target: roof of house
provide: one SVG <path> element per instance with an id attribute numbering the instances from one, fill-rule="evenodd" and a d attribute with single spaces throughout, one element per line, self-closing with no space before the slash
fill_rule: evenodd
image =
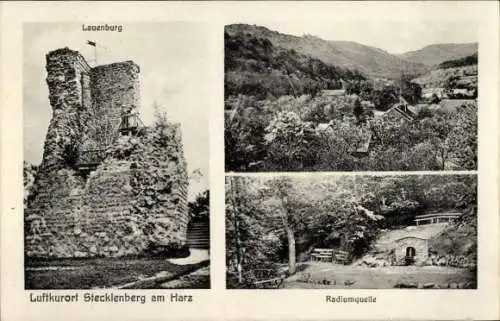
<path id="1" fill-rule="evenodd" d="M 445 90 L 445 88 L 441 87 L 427 87 L 422 89 L 422 93 L 436 93 L 441 92 Z"/>
<path id="2" fill-rule="evenodd" d="M 373 108 L 375 106 L 373 102 L 367 100 L 363 100 L 362 102 L 361 100 L 361 104 L 364 108 L 365 107 Z"/>
<path id="3" fill-rule="evenodd" d="M 413 115 L 410 116 L 414 117 L 418 112 L 419 108 L 415 106 L 408 105 L 407 107 L 408 109 Z"/>
<path id="4" fill-rule="evenodd" d="M 404 106 L 400 103 L 395 103 L 392 107 L 387 110 L 386 113 L 387 114 L 391 112 L 396 112 L 408 120 L 413 120 L 415 116 L 413 112 L 408 108 L 407 107 L 409 106 Z M 407 108 L 402 108 L 405 107 Z"/>
<path id="5" fill-rule="evenodd" d="M 386 111 L 382 111 L 374 109 L 373 112 L 375 117 L 381 117 L 386 114 Z"/>
<path id="6" fill-rule="evenodd" d="M 447 225 L 447 223 L 437 223 L 435 224 L 429 224 L 417 226 L 410 226 L 406 228 L 403 235 L 395 240 L 396 242 L 402 239 L 409 238 L 409 237 L 416 238 L 425 239 L 429 239 L 439 234 Z"/>

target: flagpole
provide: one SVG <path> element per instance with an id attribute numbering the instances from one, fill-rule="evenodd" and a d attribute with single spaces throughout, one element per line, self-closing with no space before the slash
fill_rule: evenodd
<path id="1" fill-rule="evenodd" d="M 94 41 L 87 40 L 87 44 L 94 47 L 94 58 L 93 60 L 96 67 L 97 64 L 97 43 Z"/>

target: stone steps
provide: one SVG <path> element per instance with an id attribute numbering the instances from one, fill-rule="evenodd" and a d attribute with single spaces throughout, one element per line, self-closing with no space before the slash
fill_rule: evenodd
<path id="1" fill-rule="evenodd" d="M 210 235 L 209 222 L 195 222 L 190 224 L 189 223 L 187 234 L 187 243 L 190 248 L 205 249 L 210 249 Z"/>

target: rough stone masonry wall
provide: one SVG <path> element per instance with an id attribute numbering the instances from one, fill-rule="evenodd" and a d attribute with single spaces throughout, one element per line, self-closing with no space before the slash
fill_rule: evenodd
<path id="1" fill-rule="evenodd" d="M 167 161 L 165 157 L 157 159 L 152 155 L 141 154 L 146 150 L 144 143 L 148 145 L 147 139 L 134 137 L 123 136 L 124 143 L 132 145 L 140 155 L 135 154 L 128 160 L 110 155 L 86 180 L 78 176 L 74 170 L 60 170 L 43 192 L 52 196 L 47 208 L 53 215 L 46 216 L 40 233 L 34 233 L 28 229 L 25 247 L 27 257 L 113 257 L 144 254 L 153 246 L 161 245 L 176 249 L 186 244 L 186 238 L 188 219 L 187 202 L 187 177 L 182 164 Z"/>
<path id="2" fill-rule="evenodd" d="M 131 215 L 141 219 L 148 239 L 151 244 L 175 247 L 186 243 L 187 226 L 189 218 L 187 203 L 187 195 L 188 183 L 187 166 L 184 158 L 179 126 L 169 123 L 166 127 L 158 127 L 154 126 L 137 136 L 121 136 L 109 151 L 109 159 L 120 160 L 127 160 L 132 168 L 130 186 L 133 196 L 131 200 Z"/>
<path id="3" fill-rule="evenodd" d="M 128 61 L 98 66 L 91 69 L 89 81 L 91 95 L 92 105 L 91 111 L 92 117 L 88 123 L 87 138 L 83 147 L 85 150 L 94 149 L 103 149 L 110 145 L 117 137 L 123 107 L 139 108 L 139 68 L 133 61 Z"/>
<path id="4" fill-rule="evenodd" d="M 428 257 L 428 245 L 427 240 L 418 238 L 411 237 L 407 237 L 396 241 L 395 256 L 396 261 L 395 264 L 398 265 L 405 265 L 406 248 L 411 247 L 415 248 L 415 253 L 414 262 L 417 266 L 425 263 Z"/>
<path id="5" fill-rule="evenodd" d="M 82 176 L 74 166 L 71 159 L 65 159 L 68 146 L 75 146 L 78 151 L 82 144 L 81 140 L 91 137 L 95 128 L 89 126 L 94 120 L 95 114 L 89 101 L 102 102 L 108 108 L 138 101 L 136 76 L 126 71 L 121 81 L 116 80 L 121 77 L 116 66 L 130 66 L 129 70 L 138 71 L 133 63 L 114 64 L 109 67 L 97 67 L 97 73 L 92 70 L 89 78 L 85 60 L 77 53 L 66 48 L 50 53 L 47 57 L 47 65 L 50 99 L 54 112 L 47 134 L 44 155 L 25 214 L 25 253 L 27 257 L 78 257 L 140 255 L 146 252 L 149 247 L 158 245 L 175 248 L 185 245 L 188 219 L 187 198 L 187 171 L 183 152 L 179 127 L 170 123 L 146 129 L 137 136 L 121 136 L 107 150 L 106 159 L 87 177 Z M 112 70 L 109 75 L 103 70 Z M 109 86 L 104 90 L 106 80 Z"/>
<path id="6" fill-rule="evenodd" d="M 46 226 L 57 226 L 59 218 L 59 206 L 66 206 L 65 202 L 57 202 L 56 199 L 66 199 L 69 194 L 68 184 L 72 184 L 78 180 L 71 171 L 71 165 L 75 159 L 85 133 L 85 121 L 88 117 L 89 101 L 84 102 L 82 98 L 83 90 L 81 84 L 82 75 L 88 72 L 90 68 L 80 54 L 67 48 L 63 48 L 48 53 L 46 57 L 47 82 L 49 90 L 49 99 L 53 112 L 45 140 L 43 159 L 40 165 L 27 202 L 27 208 L 25 212 L 25 220 L 26 238 L 31 242 L 35 242 L 29 237 L 34 236 L 35 241 L 47 234 Z M 38 233 L 28 233 L 32 229 L 37 230 Z"/>
<path id="7" fill-rule="evenodd" d="M 92 104 L 97 108 L 101 108 L 107 111 L 108 116 L 119 118 L 122 106 L 129 106 L 139 108 L 139 68 L 133 61 L 127 61 L 94 67 L 91 72 L 91 89 L 94 103 Z"/>
<path id="8" fill-rule="evenodd" d="M 49 90 L 49 100 L 52 107 L 53 113 L 45 141 L 43 160 L 44 159 L 43 165 L 50 167 L 61 168 L 65 167 L 65 162 L 71 161 L 71 155 L 68 155 L 70 149 L 78 149 L 82 142 L 82 136 L 86 130 L 85 123 L 89 116 L 89 111 L 91 102 L 88 99 L 84 101 L 84 96 L 88 98 L 89 88 L 85 91 L 82 87 L 82 84 L 85 80 L 85 76 L 91 69 L 80 54 L 67 48 L 63 48 L 48 53 L 46 57 L 47 82 Z"/>

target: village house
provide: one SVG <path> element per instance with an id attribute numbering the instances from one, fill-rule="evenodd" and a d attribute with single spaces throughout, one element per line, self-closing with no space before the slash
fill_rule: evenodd
<path id="1" fill-rule="evenodd" d="M 374 112 L 374 117 L 383 117 L 394 120 L 398 121 L 403 120 L 411 121 L 415 119 L 416 114 L 412 108 L 404 98 L 400 96 L 398 102 L 396 103 L 385 112 Z"/>
<path id="2" fill-rule="evenodd" d="M 370 110 L 375 108 L 375 104 L 372 102 L 368 100 L 365 100 L 361 101 L 361 106 L 362 106 L 364 110 Z"/>
<path id="3" fill-rule="evenodd" d="M 457 97 L 471 98 L 472 99 L 476 97 L 477 95 L 477 88 L 454 88 L 452 91 L 452 96 Z"/>
<path id="4" fill-rule="evenodd" d="M 435 94 L 439 99 L 443 99 L 447 97 L 445 88 L 439 87 L 432 87 L 430 88 L 423 88 L 422 91 L 422 98 L 426 100 L 428 100 L 432 99 Z"/>
<path id="5" fill-rule="evenodd" d="M 462 88 L 454 88 L 452 92 L 454 96 L 455 95 L 468 95 L 469 91 L 468 89 Z"/>

